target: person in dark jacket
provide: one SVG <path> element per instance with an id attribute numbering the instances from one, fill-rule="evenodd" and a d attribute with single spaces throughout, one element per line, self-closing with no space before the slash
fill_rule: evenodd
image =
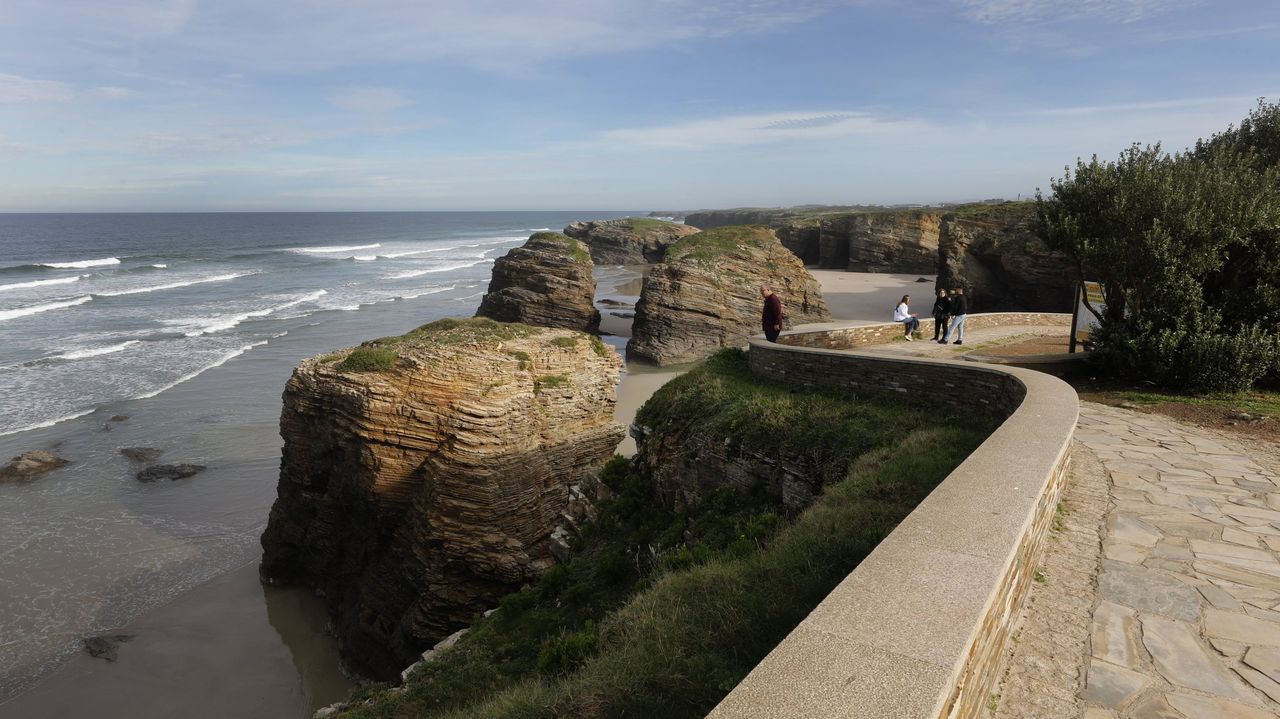
<path id="1" fill-rule="evenodd" d="M 762 311 L 762 330 L 770 342 L 776 342 L 782 329 L 783 319 L 782 305 L 779 297 L 770 287 L 764 286 L 760 289 L 764 300 Z"/>
<path id="2" fill-rule="evenodd" d="M 967 298 L 964 294 L 963 288 L 956 288 L 952 290 L 950 301 L 950 312 L 952 316 L 949 328 L 944 336 L 938 343 L 946 344 L 953 332 L 957 335 L 954 344 L 963 345 L 963 332 L 968 309 Z"/>
<path id="3" fill-rule="evenodd" d="M 932 314 L 934 321 L 934 335 L 933 340 L 936 341 L 946 334 L 950 317 L 950 300 L 946 289 L 939 289 L 932 310 Z"/>

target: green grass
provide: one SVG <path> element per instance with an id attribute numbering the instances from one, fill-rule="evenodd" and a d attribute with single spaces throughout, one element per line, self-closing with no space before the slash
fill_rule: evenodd
<path id="1" fill-rule="evenodd" d="M 856 400 L 850 395 L 751 379 L 745 372 L 743 352 L 721 352 L 680 385 L 667 384 L 641 412 L 666 431 L 696 431 L 760 441 L 786 461 L 816 455 L 824 464 L 817 474 L 831 479 L 825 491 L 805 510 L 791 515 L 762 486 L 744 492 L 721 486 L 691 507 L 675 512 L 661 505 L 645 472 L 616 457 L 601 474 L 612 498 L 597 503 L 598 518 L 584 527 L 571 560 L 550 570 L 536 583 L 503 599 L 497 612 L 477 621 L 470 633 L 438 659 L 417 669 L 399 692 L 375 686 L 358 693 L 345 717 L 511 718 L 702 717 L 982 441 L 996 422 L 970 416 L 961 424 L 953 416 L 880 400 Z"/>
<path id="2" fill-rule="evenodd" d="M 559 246 L 571 256 L 575 261 L 580 262 L 591 263 L 591 258 L 589 252 L 581 241 L 556 232 L 537 232 L 530 236 L 529 242 L 535 241 L 554 244 Z"/>
<path id="3" fill-rule="evenodd" d="M 624 220 L 636 234 L 646 234 L 665 231 L 667 228 L 676 227 L 676 223 L 650 218 L 641 218 L 631 217 Z"/>
<path id="4" fill-rule="evenodd" d="M 379 347 L 368 347 L 362 346 L 351 352 L 343 361 L 336 365 L 337 370 L 345 372 L 376 372 L 389 370 L 393 367 L 398 359 L 398 353 L 394 349 Z"/>
<path id="5" fill-rule="evenodd" d="M 540 393 L 545 389 L 553 389 L 562 387 L 568 385 L 571 381 L 567 375 L 546 375 L 534 379 L 534 390 L 535 394 Z"/>
<path id="6" fill-rule="evenodd" d="M 666 251 L 665 262 L 674 262 L 688 259 L 704 264 L 710 264 L 723 255 L 734 253 L 745 247 L 764 247 L 773 242 L 777 242 L 772 229 L 764 226 L 756 225 L 740 225 L 715 228 L 683 237 L 671 245 Z"/>
<path id="7" fill-rule="evenodd" d="M 369 346 L 392 347 L 400 345 L 427 346 L 439 346 L 477 344 L 491 344 L 534 336 L 542 333 L 544 328 L 517 323 L 505 323 L 482 317 L 472 318 L 447 318 L 428 323 L 402 335 L 384 337 L 364 343 Z"/>
<path id="8" fill-rule="evenodd" d="M 551 344 L 554 346 L 565 349 L 569 349 L 576 348 L 578 344 L 578 338 L 571 336 L 564 336 L 562 337 L 557 337 L 551 340 Z"/>
<path id="9" fill-rule="evenodd" d="M 1137 404 L 1154 405 L 1169 403 L 1175 403 L 1205 407 L 1216 407 L 1229 410 L 1240 410 L 1251 414 L 1273 417 L 1280 417 L 1280 392 L 1264 390 L 1256 390 L 1235 394 L 1225 394 L 1198 396 L 1150 391 L 1122 390 L 1115 394 L 1121 400 Z"/>
<path id="10" fill-rule="evenodd" d="M 610 349 L 599 337 L 592 335 L 590 339 L 593 351 L 597 356 L 604 357 L 610 353 Z"/>
<path id="11" fill-rule="evenodd" d="M 329 354 L 323 355 L 317 358 L 316 361 L 321 364 L 328 364 L 336 361 L 342 358 L 342 353 L 331 353 Z"/>

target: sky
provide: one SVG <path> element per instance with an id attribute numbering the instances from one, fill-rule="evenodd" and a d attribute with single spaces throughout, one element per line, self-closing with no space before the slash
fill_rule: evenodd
<path id="1" fill-rule="evenodd" d="M 746 206 L 929 203 L 1029 196 L 1081 156 L 1113 158 L 1133 141 L 1180 149 L 1241 119 L 1261 97 L 1280 100 L 1280 2 L 1270 0 L 359 0 L 5 0 L 0 8 L 0 211 L 157 211 L 643 209 L 671 210 Z"/>

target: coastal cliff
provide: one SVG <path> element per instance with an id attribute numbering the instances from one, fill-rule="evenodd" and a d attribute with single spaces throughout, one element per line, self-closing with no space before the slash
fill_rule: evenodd
<path id="1" fill-rule="evenodd" d="M 784 247 L 770 228 L 759 226 L 736 226 L 713 229 L 685 237 L 669 248 L 664 262 L 654 266 L 645 279 L 627 349 L 628 355 L 661 365 L 689 362 L 706 357 L 721 347 L 744 345 L 748 337 L 760 333 L 761 285 L 773 286 L 782 299 L 785 315 L 794 323 L 820 322 L 831 319 L 818 284 L 795 255 Z"/>
<path id="2" fill-rule="evenodd" d="M 278 493 L 263 539 L 262 579 L 268 583 L 310 585 L 326 600 L 348 664 L 375 678 L 393 678 L 424 651 L 553 565 L 558 536 L 589 510 L 581 492 L 624 435 L 613 416 L 621 359 L 595 338 L 572 331 L 473 319 L 436 321 L 400 337 L 385 338 L 301 362 L 286 386 L 280 427 L 284 442 Z"/>
<path id="3" fill-rule="evenodd" d="M 635 265 L 661 262 L 668 246 L 680 238 L 697 232 L 698 228 L 662 220 L 646 218 L 624 218 L 616 220 L 575 222 L 563 229 L 565 235 L 582 241 L 588 246 L 592 262 L 603 265 Z"/>
<path id="4" fill-rule="evenodd" d="M 578 240 L 554 232 L 540 232 L 533 234 L 524 245 L 513 249 L 495 262 L 488 291 L 482 300 L 476 315 L 504 322 L 517 322 L 546 327 L 559 327 L 594 332 L 599 328 L 600 315 L 594 304 L 595 281 L 592 272 L 592 260 L 585 245 Z"/>
<path id="5" fill-rule="evenodd" d="M 1077 271 L 1066 255 L 1048 249 L 1031 231 L 1029 226 L 1034 207 L 1031 203 L 1008 203 L 1001 205 L 978 206 L 945 215 L 940 224 L 936 288 L 965 287 L 970 295 L 971 311 L 1014 311 L 1069 312 L 1072 308 Z"/>

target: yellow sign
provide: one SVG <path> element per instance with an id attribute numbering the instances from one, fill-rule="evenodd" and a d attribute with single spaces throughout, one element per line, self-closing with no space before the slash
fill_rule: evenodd
<path id="1" fill-rule="evenodd" d="M 1090 304 L 1105 304 L 1105 297 L 1101 283 L 1092 281 L 1084 281 L 1084 287 L 1088 301 Z"/>

